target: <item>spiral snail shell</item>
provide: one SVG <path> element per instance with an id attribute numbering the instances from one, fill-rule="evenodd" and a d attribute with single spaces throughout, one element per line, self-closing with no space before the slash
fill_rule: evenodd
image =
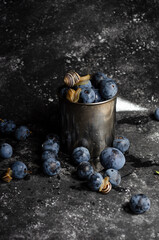
<path id="1" fill-rule="evenodd" d="M 105 177 L 103 180 L 103 181 L 99 189 L 99 192 L 104 193 L 102 194 L 106 194 L 109 193 L 112 188 L 112 186 L 110 182 L 109 181 L 109 177 Z"/>
<path id="2" fill-rule="evenodd" d="M 74 87 L 73 86 L 78 84 L 79 82 L 88 81 L 90 79 L 91 75 L 89 74 L 85 76 L 81 77 L 80 76 L 78 73 L 73 70 L 72 70 L 67 73 L 66 74 L 64 78 L 64 83 L 70 87 Z"/>

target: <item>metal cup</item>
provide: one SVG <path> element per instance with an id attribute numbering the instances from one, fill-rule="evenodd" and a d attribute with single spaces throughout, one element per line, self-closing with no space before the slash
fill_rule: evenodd
<path id="1" fill-rule="evenodd" d="M 70 102 L 66 99 L 59 95 L 60 129 L 60 135 L 61 139 L 62 151 L 68 154 L 71 154 L 74 148 L 81 146 L 87 147 L 90 152 L 92 158 L 95 158 L 99 156 L 102 150 L 106 147 L 111 146 L 114 139 L 115 130 L 116 108 L 116 103 L 117 95 L 112 98 L 112 99 L 105 101 L 97 103 L 74 103 Z"/>

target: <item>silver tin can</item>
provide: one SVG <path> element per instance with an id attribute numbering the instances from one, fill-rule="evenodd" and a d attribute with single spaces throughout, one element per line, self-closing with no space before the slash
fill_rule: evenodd
<path id="1" fill-rule="evenodd" d="M 112 98 L 112 99 L 105 101 L 97 103 L 87 103 L 89 104 L 81 103 L 73 103 L 64 98 L 58 94 L 59 98 L 59 109 L 60 117 L 59 115 L 60 127 L 60 134 L 62 149 L 62 151 L 68 154 L 72 153 L 73 149 L 79 146 L 83 146 L 87 148 L 90 152 L 92 158 L 95 158 L 99 156 L 102 150 L 106 147 L 111 146 L 114 139 L 115 130 L 116 110 L 116 105 L 117 95 Z"/>

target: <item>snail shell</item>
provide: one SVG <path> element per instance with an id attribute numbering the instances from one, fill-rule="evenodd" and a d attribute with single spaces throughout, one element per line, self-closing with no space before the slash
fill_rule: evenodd
<path id="1" fill-rule="evenodd" d="M 80 93 L 82 89 L 80 88 L 78 88 L 75 92 L 75 90 L 70 88 L 67 92 L 66 98 L 71 102 L 75 103 L 78 102 L 80 95 Z"/>
<path id="2" fill-rule="evenodd" d="M 105 177 L 103 180 L 103 181 L 99 189 L 100 192 L 104 194 L 105 194 L 109 193 L 112 188 L 112 186 L 110 182 L 109 181 L 109 177 Z"/>
<path id="3" fill-rule="evenodd" d="M 112 188 L 112 186 L 110 182 L 105 186 L 107 187 L 103 188 L 101 192 L 104 194 L 105 194 L 109 193 Z"/>
<path id="4" fill-rule="evenodd" d="M 74 86 L 76 84 L 80 81 L 80 78 L 79 74 L 72 70 L 73 71 L 69 71 L 68 74 L 67 72 L 64 78 L 64 80 L 65 84 L 69 86 L 70 87 Z"/>
<path id="5" fill-rule="evenodd" d="M 2 178 L 2 180 L 6 182 L 10 182 L 12 179 L 11 174 L 12 176 L 12 170 L 9 168 L 8 168 L 5 174 Z"/>
<path id="6" fill-rule="evenodd" d="M 73 102 L 75 93 L 75 90 L 74 89 L 70 89 L 67 91 L 66 98 L 71 102 Z"/>

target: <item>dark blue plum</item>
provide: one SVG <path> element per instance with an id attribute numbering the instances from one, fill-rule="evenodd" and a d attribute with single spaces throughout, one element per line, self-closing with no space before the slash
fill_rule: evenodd
<path id="1" fill-rule="evenodd" d="M 13 150 L 11 145 L 7 143 L 4 143 L 0 145 L 0 157 L 5 158 L 3 159 L 7 159 L 11 157 L 13 153 Z"/>
<path id="2" fill-rule="evenodd" d="M 108 78 L 105 74 L 101 72 L 98 72 L 93 75 L 91 80 L 94 87 L 97 88 L 99 87 L 99 83 L 104 80 L 110 80 L 110 78 Z"/>
<path id="3" fill-rule="evenodd" d="M 103 100 L 100 94 L 98 89 L 93 89 L 95 93 L 95 98 L 94 102 L 99 102 L 103 101 Z"/>
<path id="4" fill-rule="evenodd" d="M 52 152 L 57 156 L 59 151 L 59 147 L 60 148 L 58 143 L 56 142 L 54 142 L 50 139 L 46 140 L 42 145 L 42 151 L 48 151 Z"/>
<path id="5" fill-rule="evenodd" d="M 3 133 L 5 133 L 5 129 L 8 121 L 6 120 L 8 119 L 0 119 L 0 131 Z"/>
<path id="6" fill-rule="evenodd" d="M 89 89 L 93 86 L 92 85 L 91 81 L 89 81 L 85 84 L 83 84 L 75 86 L 74 89 L 77 90 L 77 88 L 85 89 Z"/>
<path id="7" fill-rule="evenodd" d="M 20 179 L 24 178 L 27 174 L 28 169 L 27 168 L 27 167 L 24 163 L 20 161 L 17 161 L 13 163 L 11 167 L 12 172 L 12 176 L 15 178 Z"/>
<path id="8" fill-rule="evenodd" d="M 95 93 L 93 89 L 82 89 L 81 94 L 80 92 L 80 97 L 79 101 L 83 103 L 93 103 L 95 99 Z"/>
<path id="9" fill-rule="evenodd" d="M 52 158 L 56 157 L 56 154 L 54 152 L 48 151 L 44 151 L 42 154 L 42 158 L 41 156 L 42 161 L 44 161 L 50 158 Z"/>
<path id="10" fill-rule="evenodd" d="M 94 191 L 98 191 L 103 181 L 103 178 L 101 174 L 96 172 L 95 172 L 91 175 L 90 176 L 88 180 L 88 185 L 90 189 Z"/>
<path id="11" fill-rule="evenodd" d="M 52 158 L 54 157 L 50 158 L 44 161 L 43 164 L 43 170 L 46 175 L 53 176 L 59 174 L 61 167 L 61 166 L 60 162 L 55 159 L 57 158 Z"/>
<path id="12" fill-rule="evenodd" d="M 157 121 L 158 120 L 159 122 L 159 109 L 158 107 L 155 111 L 154 115 Z"/>
<path id="13" fill-rule="evenodd" d="M 111 169 L 107 169 L 105 172 L 103 178 L 104 176 L 104 178 L 108 176 L 109 178 L 109 180 L 113 187 L 114 186 L 119 186 L 121 181 L 121 176 L 119 172 L 117 171 L 119 170 Z"/>
<path id="14" fill-rule="evenodd" d="M 14 121 L 10 120 L 8 120 L 6 126 L 5 127 L 5 131 L 4 129 L 5 133 L 13 133 L 16 129 L 16 123 L 15 125 Z"/>
<path id="15" fill-rule="evenodd" d="M 125 162 L 125 157 L 123 153 L 119 150 L 115 148 L 113 148 L 109 147 L 105 149 L 101 152 L 100 157 L 100 161 L 103 167 L 106 169 L 112 168 L 117 170 L 121 169 L 124 166 Z"/>
<path id="16" fill-rule="evenodd" d="M 135 194 L 137 195 L 133 195 L 130 200 L 129 204 L 130 208 L 131 209 L 133 213 L 138 214 L 144 213 L 145 212 L 149 210 L 150 208 L 150 204 L 151 206 L 149 198 L 146 195 L 142 194 Z"/>
<path id="17" fill-rule="evenodd" d="M 128 150 L 130 146 L 130 142 L 126 137 L 122 136 L 119 136 L 115 138 L 113 142 L 113 147 L 118 149 L 122 152 L 125 153 L 127 150 L 128 152 Z"/>
<path id="18" fill-rule="evenodd" d="M 99 91 L 102 97 L 106 100 L 113 98 L 117 93 L 118 92 L 118 88 L 116 82 L 113 80 L 104 80 L 100 82 L 99 87 Z"/>
<path id="19" fill-rule="evenodd" d="M 88 149 L 84 147 L 78 147 L 74 149 L 72 154 L 72 158 L 75 163 L 78 164 L 84 161 L 89 161 L 90 159 L 90 154 Z"/>
<path id="20" fill-rule="evenodd" d="M 58 143 L 60 146 L 60 139 L 58 135 L 53 133 L 49 133 L 46 137 L 46 140 L 51 140 L 54 144 L 55 142 Z"/>
<path id="21" fill-rule="evenodd" d="M 31 133 L 29 129 L 25 126 L 21 126 L 17 128 L 15 132 L 15 138 L 20 141 L 22 140 L 26 140 L 27 138 Z"/>
<path id="22" fill-rule="evenodd" d="M 77 174 L 80 179 L 88 179 L 89 177 L 93 172 L 94 171 L 92 166 L 89 162 L 85 161 L 83 162 L 82 162 L 78 165 L 77 170 Z"/>

